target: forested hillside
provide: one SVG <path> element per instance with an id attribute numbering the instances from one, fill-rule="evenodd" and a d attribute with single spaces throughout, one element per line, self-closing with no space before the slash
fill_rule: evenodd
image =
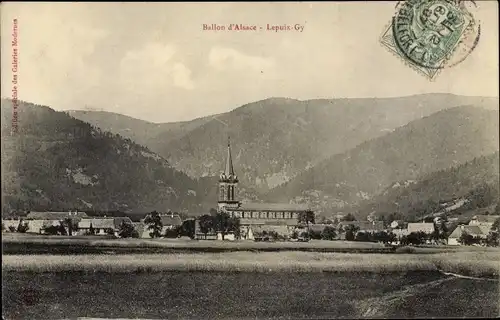
<path id="1" fill-rule="evenodd" d="M 15 210 L 63 210 L 76 209 L 138 211 L 173 209 L 177 210 L 188 209 L 198 211 L 203 201 L 203 196 L 198 194 L 199 182 L 172 168 L 167 161 L 146 148 L 118 135 L 104 131 L 80 120 L 75 119 L 63 112 L 57 112 L 47 107 L 21 102 L 19 108 L 18 122 L 19 132 L 11 135 L 12 103 L 6 99 L 2 103 L 2 197 L 3 213 Z"/>

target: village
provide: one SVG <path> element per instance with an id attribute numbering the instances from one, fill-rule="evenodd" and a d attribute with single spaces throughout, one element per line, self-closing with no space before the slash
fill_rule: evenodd
<path id="1" fill-rule="evenodd" d="M 454 229 L 449 230 L 443 218 L 436 218 L 431 222 L 410 223 L 400 220 L 394 220 L 387 225 L 382 221 L 373 220 L 361 221 L 350 220 L 354 217 L 349 214 L 345 216 L 337 215 L 335 221 L 326 221 L 326 223 L 313 223 L 316 221 L 307 221 L 303 215 L 296 219 L 295 225 L 273 225 L 254 227 L 250 235 L 243 236 L 241 231 L 234 228 L 241 229 L 241 221 L 236 221 L 232 227 L 230 222 L 226 226 L 222 226 L 217 215 L 203 215 L 197 218 L 182 219 L 178 213 L 151 213 L 139 221 L 133 221 L 128 217 L 92 217 L 83 212 L 29 212 L 25 218 L 3 219 L 2 224 L 2 232 L 47 235 L 88 236 L 92 235 L 115 238 L 218 240 L 231 241 L 286 241 L 335 240 L 370 242 L 379 242 L 391 245 L 469 245 L 498 246 L 498 234 L 500 215 L 476 215 L 469 221 L 459 223 Z"/>
<path id="2" fill-rule="evenodd" d="M 237 199 L 237 188 L 239 181 L 234 169 L 229 138 L 224 170 L 219 176 L 217 209 L 212 208 L 209 214 L 182 215 L 173 211 L 161 212 L 154 211 L 139 218 L 135 215 L 133 220 L 125 214 L 109 216 L 103 215 L 92 215 L 76 210 L 65 212 L 26 212 L 24 217 L 13 217 L 2 220 L 2 232 L 48 235 L 79 236 L 105 236 L 113 238 L 174 239 L 240 241 L 297 241 L 301 242 L 313 240 L 375 242 L 393 246 L 422 245 L 453 245 L 499 246 L 500 215 L 495 215 L 483 210 L 469 219 L 451 217 L 450 213 L 465 202 L 453 203 L 445 210 L 423 217 L 421 222 L 405 221 L 400 214 L 390 214 L 387 218 L 370 214 L 365 221 L 358 221 L 354 214 L 337 214 L 317 219 L 312 209 L 305 204 L 281 203 L 244 203 Z M 493 212 L 499 211 L 497 206 Z"/>

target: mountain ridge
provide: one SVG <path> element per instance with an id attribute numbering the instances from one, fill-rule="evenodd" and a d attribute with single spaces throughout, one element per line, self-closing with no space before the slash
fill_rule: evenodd
<path id="1" fill-rule="evenodd" d="M 473 107 L 462 106 L 440 111 L 426 117 L 411 122 L 383 136 L 366 141 L 342 154 L 333 155 L 316 166 L 303 172 L 294 179 L 272 190 L 269 194 L 269 198 L 294 199 L 299 202 L 306 201 L 315 201 L 317 207 L 327 207 L 335 211 L 374 196 L 395 181 L 415 179 L 421 175 L 466 162 L 475 157 L 498 151 L 498 111 L 489 110 Z"/>
<path id="2" fill-rule="evenodd" d="M 71 117 L 64 112 L 58 112 L 48 107 L 20 101 L 18 109 L 18 132 L 12 135 L 10 131 L 10 122 L 12 101 L 2 99 L 2 197 L 3 213 L 21 210 L 101 210 L 140 211 L 159 210 L 164 211 L 168 208 L 175 210 L 192 210 L 199 211 L 204 198 L 196 193 L 201 183 L 172 168 L 168 161 L 153 153 L 146 147 L 137 144 L 129 139 L 104 131 L 85 122 Z"/>

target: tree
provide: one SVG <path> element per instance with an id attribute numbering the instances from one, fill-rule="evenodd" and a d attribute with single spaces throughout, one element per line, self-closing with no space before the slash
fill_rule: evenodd
<path id="1" fill-rule="evenodd" d="M 349 213 L 341 219 L 343 220 L 341 221 L 356 221 L 356 220 L 355 216 L 351 213 Z"/>
<path id="2" fill-rule="evenodd" d="M 199 217 L 199 224 L 200 230 L 205 236 L 205 238 L 207 234 L 215 229 L 215 216 L 207 215 L 201 215 L 203 216 Z"/>
<path id="3" fill-rule="evenodd" d="M 420 231 L 418 232 L 413 232 L 406 236 L 403 236 L 401 240 L 401 243 L 404 245 L 412 244 L 413 245 L 419 245 L 424 243 L 427 237 L 427 236 L 424 232 Z"/>
<path id="4" fill-rule="evenodd" d="M 16 227 L 12 226 L 9 226 L 8 229 L 10 232 L 16 232 Z"/>
<path id="5" fill-rule="evenodd" d="M 46 234 L 51 235 L 58 235 L 59 233 L 59 228 L 55 226 L 51 225 L 50 226 L 44 227 L 43 230 Z"/>
<path id="6" fill-rule="evenodd" d="M 496 219 L 493 223 L 491 229 L 492 230 L 496 231 L 500 231 L 500 218 L 498 219 Z"/>
<path id="7" fill-rule="evenodd" d="M 72 236 L 74 230 L 78 230 L 78 222 L 76 221 L 72 218 L 65 218 L 64 220 L 60 221 L 60 223 L 64 228 L 68 230 L 67 233 L 68 235 Z"/>
<path id="8" fill-rule="evenodd" d="M 486 242 L 487 246 L 496 247 L 498 247 L 500 243 L 499 242 L 500 239 L 499 232 L 495 231 L 490 231 L 486 239 Z"/>
<path id="9" fill-rule="evenodd" d="M 133 224 L 128 221 L 122 221 L 122 223 L 120 225 L 118 233 L 118 236 L 122 238 L 139 238 L 139 234 L 137 230 L 135 228 Z"/>
<path id="10" fill-rule="evenodd" d="M 163 224 L 161 220 L 160 214 L 156 211 L 154 211 L 145 217 L 144 222 L 147 226 L 147 230 L 151 230 L 150 234 L 151 238 L 156 238 L 161 237 L 161 233 L 163 228 Z"/>
<path id="11" fill-rule="evenodd" d="M 26 222 L 21 219 L 19 223 L 17 228 L 17 232 L 21 233 L 25 233 L 29 230 L 29 226 L 27 222 Z"/>
<path id="12" fill-rule="evenodd" d="M 356 234 L 360 227 L 352 225 L 348 225 L 344 227 L 345 233 L 345 239 L 348 241 L 354 241 L 355 239 Z"/>
<path id="13" fill-rule="evenodd" d="M 210 208 L 209 213 L 211 216 L 216 216 L 218 212 L 215 208 Z"/>
<path id="14" fill-rule="evenodd" d="M 95 235 L 95 228 L 94 230 L 93 226 L 91 222 L 89 227 L 88 234 L 91 235 Z"/>
<path id="15" fill-rule="evenodd" d="M 235 217 L 230 217 L 228 223 L 228 230 L 234 232 L 235 237 L 238 239 L 240 238 L 240 228 L 241 224 L 240 223 L 240 219 Z"/>
<path id="16" fill-rule="evenodd" d="M 228 213 L 224 212 L 220 212 L 215 216 L 215 220 L 214 222 L 216 231 L 221 232 L 223 241 L 225 236 L 228 232 L 234 232 L 236 237 L 239 232 L 240 222 L 239 218 L 233 217 L 231 217 Z"/>
<path id="17" fill-rule="evenodd" d="M 313 211 L 307 210 L 308 211 L 301 212 L 299 213 L 298 218 L 298 222 L 300 223 L 307 224 L 311 223 L 314 224 L 315 222 L 315 215 Z"/>
<path id="18" fill-rule="evenodd" d="M 397 239 L 396 233 L 395 235 L 393 232 L 390 232 L 388 235 L 388 243 L 394 243 Z"/>
<path id="19" fill-rule="evenodd" d="M 165 231 L 164 237 L 167 238 L 175 238 L 179 237 L 180 229 L 180 227 L 175 227 L 173 228 L 167 228 Z"/>
<path id="20" fill-rule="evenodd" d="M 321 231 L 317 231 L 315 230 L 309 229 L 308 233 L 310 238 L 316 240 L 321 240 L 322 238 L 322 233 Z"/>
<path id="21" fill-rule="evenodd" d="M 459 243 L 463 245 L 472 245 L 474 242 L 474 237 L 471 235 L 465 232 L 463 232 L 458 240 Z"/>
<path id="22" fill-rule="evenodd" d="M 194 240 L 195 236 L 195 220 L 193 219 L 187 219 L 189 220 L 184 220 L 180 228 L 179 234 L 181 235 L 179 236 L 187 236 Z"/>
<path id="23" fill-rule="evenodd" d="M 380 232 L 375 232 L 373 235 L 373 241 L 385 243 L 387 243 L 391 242 L 391 238 L 387 232 L 385 231 L 378 231 Z"/>
<path id="24" fill-rule="evenodd" d="M 337 236 L 336 230 L 335 228 L 330 226 L 326 226 L 321 233 L 321 239 L 326 240 L 335 240 Z"/>

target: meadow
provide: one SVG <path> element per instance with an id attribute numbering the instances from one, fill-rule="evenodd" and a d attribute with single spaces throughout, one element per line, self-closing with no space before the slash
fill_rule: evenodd
<path id="1" fill-rule="evenodd" d="M 84 237 L 50 236 L 10 233 L 4 233 L 2 241 L 4 254 L 33 254 L 54 253 L 63 254 L 67 253 L 78 254 L 105 253 L 113 252 L 118 253 L 163 253 L 186 252 L 221 252 L 254 250 L 259 251 L 287 251 L 291 250 L 306 251 L 341 252 L 390 252 L 394 249 L 378 243 L 337 241 L 326 241 L 318 240 L 307 242 L 270 242 L 236 241 L 199 240 L 183 239 L 106 239 L 102 237 Z"/>
<path id="2" fill-rule="evenodd" d="M 129 273 L 177 271 L 224 272 L 334 272 L 365 272 L 380 273 L 422 271 L 440 271 L 460 274 L 465 276 L 482 277 L 497 279 L 500 273 L 500 250 L 486 250 L 478 247 L 476 250 L 422 254 L 417 253 L 403 254 L 398 253 L 386 254 L 369 253 L 365 254 L 351 253 L 333 253 L 292 251 L 284 252 L 255 252 L 245 251 L 218 253 L 183 253 L 161 254 L 55 255 L 50 254 L 38 255 L 4 255 L 2 261 L 2 271 L 55 272 L 71 272 L 75 271 L 94 272 Z"/>
<path id="3" fill-rule="evenodd" d="M 6 319 L 57 319 L 85 317 L 161 319 L 247 319 L 354 318 L 463 317 L 493 317 L 499 315 L 499 297 L 500 249 L 479 247 L 401 247 L 388 253 L 381 244 L 333 241 L 313 241 L 306 243 L 275 243 L 163 240 L 44 237 L 26 235 L 3 239 L 4 254 L 2 260 L 4 303 L 4 315 Z M 26 249 L 34 245 L 49 248 L 42 254 L 32 254 L 21 250 L 20 254 L 5 253 L 6 244 Z M 70 247 L 99 248 L 97 254 L 67 254 Z M 142 246 L 148 252 L 153 248 L 169 249 L 168 253 L 133 253 Z M 54 254 L 58 247 L 65 254 Z M 224 249 L 212 252 L 206 248 Z"/>
<path id="4" fill-rule="evenodd" d="M 494 317 L 499 315 L 498 300 L 498 282 L 455 278 L 434 272 L 370 273 L 224 272 L 182 272 L 171 271 L 151 273 L 67 272 L 34 273 L 30 272 L 3 272 L 3 310 L 5 319 L 74 319 L 78 317 L 96 317 L 112 319 L 297 319 L 370 318 Z"/>

